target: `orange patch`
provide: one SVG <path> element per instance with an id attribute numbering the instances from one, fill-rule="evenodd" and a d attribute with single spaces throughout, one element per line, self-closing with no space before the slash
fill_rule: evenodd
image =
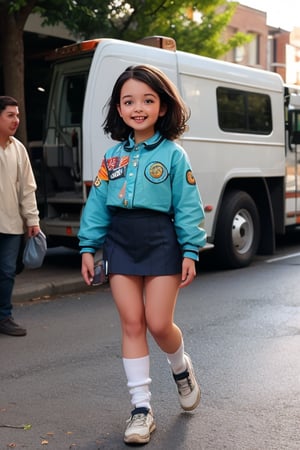
<path id="1" fill-rule="evenodd" d="M 103 160 L 100 168 L 98 172 L 98 177 L 101 180 L 108 181 L 109 177 L 108 178 L 108 173 L 106 165 L 104 160 Z"/>

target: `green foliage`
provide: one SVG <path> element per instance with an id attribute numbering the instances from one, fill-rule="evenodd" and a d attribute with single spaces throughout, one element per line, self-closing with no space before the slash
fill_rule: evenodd
<path id="1" fill-rule="evenodd" d="M 22 10 L 30 8 L 33 12 L 37 12 L 44 18 L 44 24 L 55 25 L 61 22 L 79 39 L 90 39 L 94 37 L 109 37 L 132 41 L 136 41 L 146 36 L 153 35 L 163 35 L 172 37 L 176 40 L 178 49 L 215 58 L 221 57 L 233 48 L 248 42 L 253 38 L 240 32 L 225 40 L 224 31 L 229 23 L 238 3 L 225 0 L 200 0 L 192 2 L 188 0 L 80 0 L 26 0 L 8 1 L 0 0 L 0 10 L 6 5 L 10 14 L 19 14 Z"/>
<path id="2" fill-rule="evenodd" d="M 54 25 L 61 22 L 74 34 L 83 39 L 88 38 L 94 34 L 101 34 L 101 28 L 108 26 L 107 12 L 108 10 L 107 2 L 96 0 L 87 1 L 87 0 L 78 1 L 72 0 L 66 0 L 62 2 L 59 0 L 38 0 L 35 11 L 40 13 L 40 14 L 44 19 L 44 24 L 50 25 Z"/>
<path id="3" fill-rule="evenodd" d="M 234 13 L 237 3 L 220 0 L 204 1 L 193 2 L 192 8 L 190 1 L 165 1 L 163 6 L 158 9 L 160 2 L 158 0 L 150 2 L 145 1 L 146 8 L 141 8 L 139 0 L 129 4 L 134 4 L 135 16 L 130 25 L 122 30 L 122 38 L 129 40 L 136 40 L 140 38 L 145 34 L 144 30 L 147 30 L 147 35 L 164 35 L 172 37 L 176 40 L 178 49 L 185 51 L 212 57 L 217 58 L 223 55 L 236 45 L 240 45 L 245 42 L 249 41 L 249 36 L 240 33 L 236 39 L 231 39 L 224 41 L 223 33 L 226 27 Z"/>
<path id="4" fill-rule="evenodd" d="M 109 37 L 132 41 L 136 41 L 146 36 L 153 35 L 163 35 L 172 37 L 176 40 L 178 49 L 215 58 L 221 57 L 233 48 L 248 42 L 253 38 L 240 32 L 225 41 L 224 31 L 235 11 L 237 3 L 225 0 L 199 0 L 195 2 L 180 0 L 112 0 L 105 1 L 95 0 L 66 0 L 62 2 L 58 0 L 36 0 L 36 9 L 44 18 L 47 24 L 56 24 L 62 21 L 68 29 L 80 39 L 90 39 L 94 37 Z M 22 4 L 26 0 L 20 0 L 12 3 Z"/>
<path id="5" fill-rule="evenodd" d="M 20 0 L 16 1 L 10 1 L 6 2 L 4 1 L 0 3 L 8 3 L 8 5 L 7 5 L 9 13 L 13 13 L 17 12 L 21 9 L 26 6 L 28 2 L 25 0 Z"/>

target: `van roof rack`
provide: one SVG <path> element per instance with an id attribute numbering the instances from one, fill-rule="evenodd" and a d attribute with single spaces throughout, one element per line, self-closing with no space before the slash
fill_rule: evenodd
<path id="1" fill-rule="evenodd" d="M 172 51 L 176 51 L 176 40 L 170 37 L 160 36 L 149 36 L 141 39 L 136 42 L 140 44 L 149 46 L 163 49 Z"/>
<path id="2" fill-rule="evenodd" d="M 96 51 L 95 50 L 98 44 L 102 41 L 110 40 L 106 38 L 103 39 L 99 38 L 97 39 L 93 39 L 67 45 L 56 49 L 52 51 L 48 54 L 46 58 L 48 61 L 55 60 L 68 57 L 75 57 L 79 54 Z M 139 44 L 172 51 L 176 51 L 176 42 L 173 38 L 169 37 L 161 36 L 149 36 L 141 39 L 136 42 Z"/>

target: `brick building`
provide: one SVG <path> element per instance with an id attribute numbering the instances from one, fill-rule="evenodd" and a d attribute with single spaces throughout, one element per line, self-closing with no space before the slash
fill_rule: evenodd
<path id="1" fill-rule="evenodd" d="M 279 73 L 283 79 L 288 84 L 296 84 L 300 85 L 300 28 L 295 28 L 290 32 L 280 28 L 275 28 L 267 25 L 265 12 L 239 4 L 235 13 L 225 33 L 226 38 L 239 31 L 245 33 L 249 33 L 253 35 L 253 39 L 250 43 L 235 49 L 222 58 L 227 61 L 272 71 Z"/>
<path id="2" fill-rule="evenodd" d="M 223 59 L 227 61 L 263 69 L 267 69 L 267 61 L 268 27 L 266 21 L 266 13 L 243 5 L 238 5 L 235 13 L 224 34 L 225 40 L 239 31 L 244 33 L 253 35 L 253 40 L 249 43 L 243 46 L 236 48 L 226 55 Z"/>

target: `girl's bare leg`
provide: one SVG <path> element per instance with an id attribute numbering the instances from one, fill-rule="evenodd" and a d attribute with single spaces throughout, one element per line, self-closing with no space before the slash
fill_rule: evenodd
<path id="1" fill-rule="evenodd" d="M 181 331 L 174 322 L 174 314 L 176 302 L 181 281 L 181 276 L 174 275 L 172 276 L 146 277 L 145 282 L 145 315 L 148 328 L 158 345 L 167 355 L 177 387 L 180 404 L 183 409 L 189 411 L 195 409 L 198 405 L 200 401 L 200 389 L 195 376 L 191 359 L 184 351 L 184 345 Z"/>
<path id="2" fill-rule="evenodd" d="M 143 277 L 114 274 L 110 276 L 110 285 L 112 290 L 112 294 L 119 313 L 122 331 L 122 353 L 124 358 L 137 358 L 145 356 L 149 353 L 146 337 L 147 326 L 146 328 L 145 313 L 143 295 Z"/>
<path id="3" fill-rule="evenodd" d="M 145 316 L 143 294 L 143 278 L 136 276 L 111 275 L 110 282 L 113 296 L 119 313 L 122 330 L 122 344 L 123 364 L 127 379 L 127 384 L 131 398 L 131 402 L 134 409 L 132 413 L 143 411 L 151 411 L 150 401 L 151 399 L 150 385 L 151 381 L 150 374 L 150 362 L 148 346 L 146 336 L 147 329 L 145 320 Z M 125 434 L 125 441 L 129 442 L 137 437 L 130 435 L 133 431 L 135 434 L 135 428 L 130 425 Z M 147 420 L 150 420 L 151 431 L 155 428 L 151 413 Z"/>
<path id="4" fill-rule="evenodd" d="M 169 275 L 167 276 L 145 277 L 145 310 L 146 322 L 149 330 L 155 340 L 161 349 L 166 353 L 172 354 L 176 352 L 182 344 L 182 332 L 174 322 L 174 313 L 181 280 L 181 275 Z"/>

